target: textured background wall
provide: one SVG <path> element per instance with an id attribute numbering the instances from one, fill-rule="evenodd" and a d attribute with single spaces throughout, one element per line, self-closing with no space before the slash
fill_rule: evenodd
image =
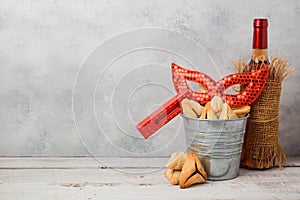
<path id="1" fill-rule="evenodd" d="M 0 0 L 0 149 L 0 156 L 55 156 L 108 155 L 167 155 L 174 150 L 183 150 L 185 146 L 181 123 L 181 118 L 177 118 L 154 137 L 145 141 L 135 132 L 134 123 L 167 99 L 174 94 L 170 79 L 169 66 L 173 60 L 188 67 L 189 62 L 169 51 L 181 52 L 193 65 L 217 79 L 233 72 L 228 68 L 234 58 L 246 58 L 251 54 L 252 23 L 253 17 L 267 17 L 269 21 L 269 54 L 282 56 L 290 58 L 293 68 L 300 72 L 300 59 L 299 55 L 300 43 L 300 4 L 299 0 L 279 1 L 214 1 L 159 1 L 141 0 L 123 1 L 119 0 L 109 1 L 88 1 L 52 0 L 36 1 L 30 0 L 20 1 L 14 0 L 8 1 Z M 295 73 L 284 82 L 280 110 L 280 125 L 279 140 L 288 155 L 300 155 L 300 91 L 299 73 Z M 99 80 L 105 69 L 104 60 L 115 56 L 131 48 L 131 44 L 133 48 L 158 46 L 162 49 L 146 49 L 126 55 L 113 63 L 105 73 L 104 79 Z M 132 32 L 128 35 L 122 32 L 145 27 L 158 27 L 163 29 L 148 30 L 144 32 Z M 148 82 L 152 83 L 143 85 L 151 96 L 141 97 L 145 92 L 136 86 Z M 118 110 L 113 116 L 110 107 Z M 128 87 L 138 92 L 126 91 Z M 116 118 L 120 126 L 115 127 Z M 97 46 L 106 40 L 110 42 Z M 108 39 L 121 33 L 117 38 Z M 81 68 L 88 62 L 89 67 Z M 72 107 L 72 93 L 74 102 Z M 128 121 L 129 116 L 134 119 Z"/>

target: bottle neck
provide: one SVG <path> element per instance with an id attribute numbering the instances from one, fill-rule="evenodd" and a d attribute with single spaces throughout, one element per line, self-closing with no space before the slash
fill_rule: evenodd
<path id="1" fill-rule="evenodd" d="M 251 71 L 259 69 L 264 65 L 266 65 L 270 64 L 268 58 L 268 29 L 268 20 L 266 19 L 254 19 L 253 24 L 253 39 L 252 48 L 253 50 L 251 59 L 249 65 L 245 69 L 245 71 Z"/>
<path id="2" fill-rule="evenodd" d="M 268 47 L 268 20 L 266 19 L 254 19 L 253 24 L 253 41 L 252 45 L 253 49 L 267 49 Z"/>
<path id="3" fill-rule="evenodd" d="M 266 49 L 253 49 L 252 54 L 251 62 L 249 63 L 260 63 L 269 64 L 268 55 L 268 50 Z"/>

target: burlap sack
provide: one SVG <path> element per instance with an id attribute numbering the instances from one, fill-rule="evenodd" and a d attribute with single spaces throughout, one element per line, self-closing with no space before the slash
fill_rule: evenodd
<path id="1" fill-rule="evenodd" d="M 285 154 L 278 142 L 279 114 L 279 107 L 281 91 L 281 86 L 282 82 L 289 74 L 294 72 L 295 70 L 289 68 L 290 65 L 287 59 L 275 57 L 271 57 L 271 61 L 269 65 L 269 73 L 267 81 L 261 94 L 260 95 L 251 106 L 250 116 L 247 122 L 246 130 L 243 147 L 241 158 L 241 167 L 252 169 L 267 169 L 273 167 L 277 158 L 279 167 L 282 168 L 286 158 Z M 247 72 L 261 68 L 263 64 L 248 65 L 240 60 L 233 62 L 236 72 Z M 246 86 L 241 85 L 241 92 Z M 261 58 L 262 62 L 265 58 Z"/>
<path id="2" fill-rule="evenodd" d="M 241 158 L 241 167 L 249 168 L 254 169 L 267 169 L 273 167 L 275 163 L 275 158 L 277 157 L 279 166 L 282 167 L 283 163 L 286 159 L 285 153 L 283 151 L 278 142 L 279 114 L 279 108 L 281 89 L 281 82 L 276 82 L 268 79 L 263 90 L 263 91 L 255 102 L 251 105 L 251 109 L 250 116 L 247 122 L 246 131 Z"/>

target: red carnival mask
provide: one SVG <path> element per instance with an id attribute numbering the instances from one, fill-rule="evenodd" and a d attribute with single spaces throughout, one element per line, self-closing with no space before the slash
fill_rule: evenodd
<path id="1" fill-rule="evenodd" d="M 230 107 L 240 107 L 250 105 L 260 94 L 268 76 L 268 65 L 259 70 L 252 72 L 241 73 L 228 75 L 217 82 L 207 75 L 203 73 L 182 68 L 174 63 L 172 63 L 172 74 L 173 82 L 177 95 L 172 98 L 150 115 L 140 122 L 136 126 L 145 139 L 152 135 L 156 131 L 180 113 L 181 109 L 180 103 L 185 97 L 198 102 L 203 105 L 211 100 L 215 96 L 220 96 Z M 230 87 L 238 84 L 248 85 L 243 91 L 241 94 L 224 94 L 225 90 Z M 199 83 L 206 88 L 207 92 L 196 92 L 190 89 L 186 80 Z"/>

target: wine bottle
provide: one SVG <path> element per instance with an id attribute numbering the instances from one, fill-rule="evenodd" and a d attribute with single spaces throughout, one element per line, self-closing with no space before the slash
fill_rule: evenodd
<path id="1" fill-rule="evenodd" d="M 263 132 L 258 128 L 265 127 L 263 130 L 274 127 L 274 132 L 276 128 L 275 125 L 277 118 L 274 118 L 275 122 L 273 120 L 266 120 L 270 115 L 273 119 L 275 109 L 270 109 L 269 103 L 269 99 L 273 99 L 274 94 L 278 94 L 273 92 L 269 93 L 270 86 L 268 86 L 268 79 L 263 90 L 259 97 L 251 105 L 250 117 L 248 118 L 247 123 L 242 152 L 240 166 L 245 168 L 254 169 L 267 169 L 273 166 L 273 162 L 275 159 L 276 155 L 273 156 L 273 146 L 269 144 L 273 137 L 269 137 L 268 133 Z M 253 22 L 253 31 L 252 56 L 250 61 L 246 67 L 244 71 L 248 72 L 251 71 L 257 70 L 265 65 L 269 65 L 268 52 L 268 19 L 255 18 Z M 241 85 L 242 92 L 246 85 Z M 274 101 L 271 102 L 272 106 L 275 106 Z M 271 159 L 269 155 L 272 155 Z"/>
<path id="2" fill-rule="evenodd" d="M 252 55 L 251 59 L 249 63 L 252 69 L 249 71 L 253 70 L 256 70 L 262 66 L 263 64 L 267 65 L 269 64 L 268 55 L 268 21 L 267 19 L 256 18 L 253 22 L 253 32 Z"/>

